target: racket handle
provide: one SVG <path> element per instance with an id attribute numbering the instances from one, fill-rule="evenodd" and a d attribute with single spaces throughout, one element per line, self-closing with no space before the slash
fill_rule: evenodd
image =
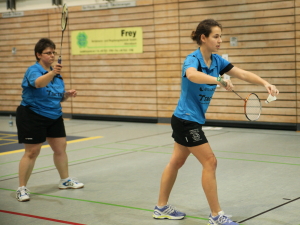
<path id="1" fill-rule="evenodd" d="M 59 56 L 58 61 L 58 62 L 60 65 L 62 60 L 61 56 Z"/>

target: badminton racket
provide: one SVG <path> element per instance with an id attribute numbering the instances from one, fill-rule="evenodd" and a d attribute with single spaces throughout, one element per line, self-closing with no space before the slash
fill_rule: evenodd
<path id="1" fill-rule="evenodd" d="M 233 90 L 231 91 L 233 92 L 244 101 L 244 113 L 246 117 L 249 121 L 255 121 L 259 119 L 262 109 L 260 100 L 258 96 L 254 93 L 249 94 L 246 99 L 243 98 L 237 93 Z"/>
<path id="2" fill-rule="evenodd" d="M 67 26 L 68 18 L 68 9 L 67 4 L 64 4 L 62 9 L 61 24 L 62 33 L 61 40 L 60 54 L 58 60 L 58 62 L 60 65 L 62 60 L 61 55 L 62 49 L 63 35 L 65 30 Z"/>

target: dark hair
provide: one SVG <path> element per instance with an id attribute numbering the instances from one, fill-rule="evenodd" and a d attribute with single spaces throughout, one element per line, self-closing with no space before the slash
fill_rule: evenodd
<path id="1" fill-rule="evenodd" d="M 43 38 L 41 39 L 36 43 L 34 51 L 35 51 L 35 56 L 38 62 L 39 60 L 38 56 L 37 58 L 37 53 L 42 54 L 42 53 L 45 49 L 49 47 L 53 49 L 57 48 L 56 47 L 56 44 L 55 46 L 54 42 L 47 38 Z"/>
<path id="2" fill-rule="evenodd" d="M 202 21 L 201 21 L 197 27 L 196 31 L 192 31 L 191 35 L 191 39 L 197 42 L 198 45 L 202 45 L 201 36 L 203 33 L 207 38 L 213 29 L 210 28 L 218 26 L 222 31 L 222 27 L 221 24 L 216 21 L 212 19 L 207 19 Z"/>

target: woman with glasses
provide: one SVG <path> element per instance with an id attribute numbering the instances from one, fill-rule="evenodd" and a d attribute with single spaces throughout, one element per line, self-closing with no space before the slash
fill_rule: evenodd
<path id="1" fill-rule="evenodd" d="M 42 38 L 36 43 L 34 51 L 37 62 L 28 68 L 24 76 L 22 83 L 23 92 L 22 93 L 22 100 L 20 106 L 18 106 L 16 116 L 16 122 L 18 133 L 18 137 L 19 143 L 24 143 L 25 148 L 25 152 L 19 164 L 19 187 L 16 196 L 17 200 L 21 202 L 30 200 L 29 191 L 26 186 L 32 172 L 36 160 L 40 152 L 43 143 L 47 140 L 54 153 L 53 157 L 55 165 L 59 173 L 61 179 L 58 186 L 61 189 L 74 189 L 81 188 L 85 185 L 77 181 L 73 178 L 69 178 L 68 165 L 68 158 L 66 152 L 66 136 L 64 124 L 62 116 L 62 111 L 61 102 L 65 101 L 70 97 L 76 97 L 77 93 L 76 90 L 65 91 L 64 82 L 61 75 L 62 65 L 54 62 L 56 53 L 55 50 L 56 46 L 49 38 Z"/>

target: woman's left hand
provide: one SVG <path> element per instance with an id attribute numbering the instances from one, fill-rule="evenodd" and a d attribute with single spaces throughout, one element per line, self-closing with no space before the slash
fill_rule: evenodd
<path id="1" fill-rule="evenodd" d="M 68 98 L 69 97 L 76 97 L 77 95 L 77 91 L 73 89 L 69 90 L 65 92 L 65 96 Z"/>
<path id="2" fill-rule="evenodd" d="M 271 94 L 273 96 L 275 96 L 279 94 L 279 90 L 277 89 L 275 85 L 274 85 L 269 84 L 265 85 L 265 87 L 268 91 L 270 95 Z"/>

